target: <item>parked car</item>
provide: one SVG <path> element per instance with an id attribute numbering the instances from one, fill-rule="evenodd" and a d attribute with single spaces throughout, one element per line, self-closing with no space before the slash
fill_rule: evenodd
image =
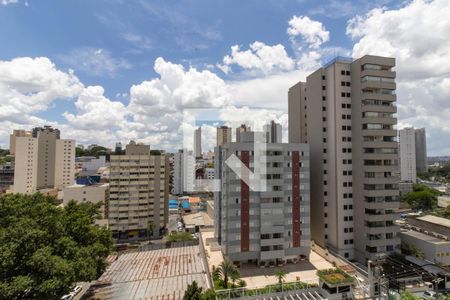
<path id="1" fill-rule="evenodd" d="M 78 285 L 76 286 L 75 286 L 71 293 L 74 293 L 72 294 L 76 295 L 81 292 L 82 288 L 82 286 Z"/>
<path id="2" fill-rule="evenodd" d="M 435 299 L 437 298 L 436 293 L 435 291 L 426 291 L 423 293 L 423 297 L 421 298 L 426 299 Z"/>
<path id="3" fill-rule="evenodd" d="M 78 285 L 74 287 L 69 294 L 65 295 L 61 297 L 61 300 L 72 300 L 75 296 L 76 295 L 81 292 L 82 288 L 82 286 Z"/>

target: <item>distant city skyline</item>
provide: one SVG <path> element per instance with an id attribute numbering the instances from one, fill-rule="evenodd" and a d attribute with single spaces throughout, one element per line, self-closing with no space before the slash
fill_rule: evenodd
<path id="1" fill-rule="evenodd" d="M 446 0 L 396 2 L 391 0 L 339 2 L 331 0 L 313 1 L 268 1 L 263 5 L 255 1 L 204 1 L 159 2 L 139 1 L 76 1 L 66 2 L 17 0 L 0 2 L 0 35 L 6 41 L 0 51 L 0 148 L 9 148 L 9 135 L 13 130 L 48 125 L 60 128 L 66 138 L 85 145 L 95 143 L 113 148 L 116 142 L 127 143 L 130 139 L 149 144 L 154 148 L 173 152 L 182 147 L 180 132 L 182 111 L 187 108 L 238 107 L 234 112 L 245 112 L 245 107 L 262 107 L 268 110 L 266 115 L 254 116 L 267 123 L 272 119 L 283 126 L 283 136 L 287 138 L 287 94 L 288 88 L 337 55 L 357 57 L 367 54 L 395 57 L 397 62 L 398 129 L 412 126 L 427 129 L 427 151 L 429 156 L 450 155 L 450 121 L 447 116 L 450 110 L 450 86 L 448 82 L 450 51 L 450 19 L 450 4 Z"/>

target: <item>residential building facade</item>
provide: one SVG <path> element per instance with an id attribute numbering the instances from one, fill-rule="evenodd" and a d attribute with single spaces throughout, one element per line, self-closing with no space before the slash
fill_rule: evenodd
<path id="1" fill-rule="evenodd" d="M 416 168 L 418 173 L 424 173 L 428 171 L 427 147 L 426 140 L 426 132 L 425 128 L 421 128 L 419 129 L 415 129 L 415 142 L 416 164 Z"/>
<path id="2" fill-rule="evenodd" d="M 167 222 L 168 216 L 169 176 L 169 159 L 165 154 L 155 155 L 150 155 L 150 146 L 138 144 L 131 142 L 126 148 L 124 155 L 111 155 L 109 211 L 109 226 L 113 233 L 113 237 L 118 240 L 131 240 L 151 238 L 156 238 L 162 235 Z"/>
<path id="3" fill-rule="evenodd" d="M 216 145 L 219 146 L 223 145 L 224 144 L 233 142 L 232 141 L 232 128 L 226 126 L 217 127 Z"/>
<path id="4" fill-rule="evenodd" d="M 235 140 L 238 144 L 241 140 L 240 137 L 241 133 L 246 132 L 250 132 L 251 130 L 251 128 L 245 124 L 241 124 L 241 126 L 236 128 L 236 140 Z"/>
<path id="5" fill-rule="evenodd" d="M 202 157 L 202 135 L 201 126 L 194 131 L 194 153 L 195 157 Z"/>
<path id="6" fill-rule="evenodd" d="M 319 246 L 326 247 L 344 257 L 362 262 L 377 258 L 380 252 L 388 254 L 398 250 L 400 241 L 397 235 L 400 228 L 393 223 L 397 217 L 396 210 L 399 206 L 399 174 L 396 120 L 395 70 L 395 58 L 390 58 L 367 55 L 355 60 L 338 57 L 307 77 L 306 81 L 294 85 L 289 92 L 289 143 L 306 143 L 310 144 L 311 190 L 311 199 L 312 238 Z"/>
<path id="7" fill-rule="evenodd" d="M 261 159 L 255 156 L 259 150 L 254 149 L 253 144 L 248 138 L 238 143 L 229 143 L 216 147 L 215 160 L 216 179 L 221 179 L 221 191 L 215 193 L 214 213 L 215 219 L 215 234 L 224 255 L 235 263 L 242 263 L 253 262 L 262 265 L 281 263 L 289 261 L 295 261 L 301 258 L 308 257 L 310 252 L 310 208 L 309 185 L 309 145 L 295 143 L 289 144 L 272 143 L 267 145 L 266 151 L 260 155 L 266 157 L 267 165 L 267 174 L 263 174 L 267 184 L 267 191 L 254 191 L 236 174 L 224 162 L 232 155 L 236 155 L 252 172 Z M 241 176 L 246 176 L 244 170 Z"/>
<path id="8" fill-rule="evenodd" d="M 282 128 L 281 124 L 277 123 L 276 122 L 272 120 L 269 124 L 264 125 L 264 130 L 266 137 L 267 144 L 268 143 L 282 143 Z"/>
<path id="9" fill-rule="evenodd" d="M 174 167 L 173 182 L 173 193 L 177 195 L 181 195 L 185 192 L 192 191 L 193 187 L 195 174 L 194 170 L 195 166 L 195 159 L 192 155 L 192 152 L 186 152 L 186 149 L 180 149 L 174 156 L 174 162 L 173 169 Z"/>
<path id="10" fill-rule="evenodd" d="M 19 193 L 25 193 L 29 194 L 41 189 L 55 188 L 60 189 L 66 186 L 73 184 L 75 179 L 75 140 L 60 139 L 60 131 L 49 126 L 34 128 L 31 135 L 15 137 L 15 170 L 13 191 Z"/>
<path id="11" fill-rule="evenodd" d="M 405 128 L 400 130 L 399 131 L 399 139 L 400 161 L 400 173 L 401 181 L 410 182 L 416 182 L 416 153 L 415 132 L 414 128 Z"/>

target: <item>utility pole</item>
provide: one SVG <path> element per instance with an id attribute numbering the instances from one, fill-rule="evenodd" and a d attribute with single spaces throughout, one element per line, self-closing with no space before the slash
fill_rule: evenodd
<path id="1" fill-rule="evenodd" d="M 383 273 L 382 263 L 384 262 L 384 254 L 380 254 L 380 256 L 375 260 L 368 260 L 368 271 L 369 291 L 369 295 L 371 299 L 384 299 L 383 293 L 384 289 L 386 293 L 386 300 L 389 296 L 389 281 L 383 278 L 382 279 Z M 378 286 L 378 290 L 376 294 L 375 287 Z"/>

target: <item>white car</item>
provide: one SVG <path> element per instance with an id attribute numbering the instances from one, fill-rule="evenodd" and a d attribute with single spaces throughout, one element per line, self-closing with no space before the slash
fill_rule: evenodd
<path id="1" fill-rule="evenodd" d="M 76 286 L 75 286 L 71 293 L 71 294 L 76 295 L 81 292 L 82 288 L 82 286 L 78 285 Z"/>
<path id="2" fill-rule="evenodd" d="M 435 291 L 426 291 L 423 293 L 423 297 L 421 298 L 426 299 L 433 299 L 437 298 L 436 293 Z"/>
<path id="3" fill-rule="evenodd" d="M 79 286 L 75 286 L 70 293 L 61 297 L 61 300 L 72 300 L 75 296 L 76 295 L 81 292 L 82 288 L 82 286 L 81 286 L 77 285 Z"/>

